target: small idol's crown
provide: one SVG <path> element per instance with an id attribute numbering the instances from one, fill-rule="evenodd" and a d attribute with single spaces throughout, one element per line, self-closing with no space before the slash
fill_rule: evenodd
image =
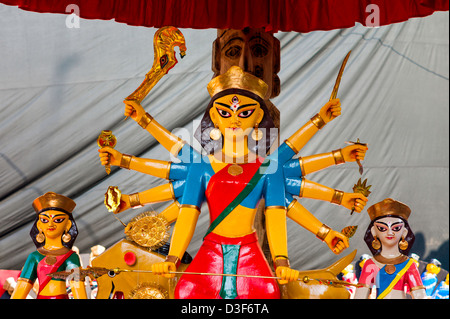
<path id="1" fill-rule="evenodd" d="M 387 198 L 380 202 L 373 205 L 369 207 L 367 211 L 371 220 L 374 220 L 375 218 L 393 215 L 401 217 L 406 220 L 408 219 L 411 213 L 411 209 L 406 205 L 398 201 L 394 200 L 390 198 Z"/>
<path id="2" fill-rule="evenodd" d="M 244 72 L 240 67 L 236 66 L 231 66 L 227 72 L 216 77 L 212 79 L 209 83 L 207 87 L 209 93 L 211 97 L 222 91 L 229 89 L 241 89 L 249 91 L 257 95 L 261 98 L 264 99 L 268 89 L 268 85 L 264 81 L 253 75 L 249 73 Z"/>
<path id="3" fill-rule="evenodd" d="M 52 192 L 47 192 L 47 193 L 35 199 L 32 204 L 33 207 L 38 214 L 43 211 L 48 210 L 59 210 L 64 212 L 70 215 L 77 204 L 71 199 L 65 196 Z"/>

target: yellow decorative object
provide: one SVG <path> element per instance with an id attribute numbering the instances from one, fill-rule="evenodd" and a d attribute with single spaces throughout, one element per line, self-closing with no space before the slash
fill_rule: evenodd
<path id="1" fill-rule="evenodd" d="M 367 183 L 367 179 L 365 179 L 362 183 L 360 178 L 357 183 L 353 186 L 353 189 L 354 193 L 358 193 L 362 194 L 367 197 L 368 197 L 371 192 L 369 190 L 372 185 L 366 185 Z M 354 211 L 354 207 L 351 212 L 352 215 Z"/>
<path id="2" fill-rule="evenodd" d="M 117 142 L 117 141 L 116 137 L 112 134 L 112 131 L 108 130 L 103 130 L 99 136 L 97 140 L 97 145 L 101 148 L 105 147 L 109 147 L 114 148 Z M 110 174 L 111 170 L 110 165 L 108 164 L 106 165 L 105 166 L 105 170 L 108 175 Z"/>
<path id="3" fill-rule="evenodd" d="M 345 68 L 347 62 L 349 58 L 351 51 L 351 49 L 347 54 L 342 63 L 337 77 L 333 89 L 332 93 L 330 97 L 330 101 L 336 98 L 339 87 L 343 72 Z"/>
<path id="4" fill-rule="evenodd" d="M 105 195 L 104 203 L 109 212 L 116 212 L 120 204 L 121 195 L 121 191 L 119 190 L 117 186 L 109 186 L 107 191 Z"/>
<path id="5" fill-rule="evenodd" d="M 135 101 L 139 103 L 143 100 L 160 79 L 172 68 L 178 63 L 175 54 L 174 47 L 178 46 L 180 50 L 180 55 L 182 59 L 185 55 L 186 48 L 184 36 L 176 27 L 170 26 L 159 28 L 154 36 L 153 42 L 154 46 L 154 60 L 152 68 L 146 75 L 144 80 L 138 88 L 130 95 L 125 99 Z"/>
<path id="6" fill-rule="evenodd" d="M 348 238 L 350 238 L 355 234 L 358 227 L 358 226 L 354 225 L 356 226 L 348 226 L 342 229 L 341 232 L 343 234 Z"/>
<path id="7" fill-rule="evenodd" d="M 127 299 L 168 299 L 169 295 L 167 291 L 159 285 L 151 283 L 143 283 L 139 285 L 136 288 L 131 291 Z"/>
<path id="8" fill-rule="evenodd" d="M 158 248 L 164 245 L 168 241 L 169 237 L 169 232 L 170 226 L 165 218 L 161 216 L 159 216 L 154 212 L 146 212 L 137 216 L 130 221 L 125 230 L 125 234 L 127 235 L 129 239 L 141 246 L 146 247 L 153 250 Z"/>

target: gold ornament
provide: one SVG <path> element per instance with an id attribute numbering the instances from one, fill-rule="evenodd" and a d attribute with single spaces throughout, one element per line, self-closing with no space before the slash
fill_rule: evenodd
<path id="1" fill-rule="evenodd" d="M 216 124 L 215 125 L 214 130 L 213 128 L 210 132 L 210 137 L 211 139 L 216 141 L 220 139 L 222 135 Z"/>
<path id="2" fill-rule="evenodd" d="M 69 234 L 67 230 L 66 230 L 63 236 L 62 237 L 63 242 L 66 243 L 70 242 L 70 241 L 72 238 L 70 234 Z"/>
<path id="3" fill-rule="evenodd" d="M 233 176 L 235 176 L 239 175 L 243 173 L 243 169 L 240 165 L 236 164 L 231 164 L 228 169 L 228 173 Z"/>
<path id="4" fill-rule="evenodd" d="M 399 249 L 402 250 L 406 250 L 408 248 L 409 244 L 404 238 L 402 235 L 402 238 L 400 242 L 399 243 Z"/>
<path id="5" fill-rule="evenodd" d="M 125 229 L 125 233 L 129 239 L 133 241 L 137 244 L 141 246 L 146 247 L 152 250 L 156 249 L 164 245 L 168 241 L 169 237 L 169 232 L 170 226 L 165 218 L 161 216 L 159 216 L 154 212 L 146 212 L 137 216 L 130 221 Z"/>
<path id="6" fill-rule="evenodd" d="M 166 299 L 170 298 L 168 293 L 165 289 L 158 285 L 153 283 L 142 283 L 130 292 L 128 299 Z"/>
<path id="7" fill-rule="evenodd" d="M 45 236 L 43 232 L 41 232 L 43 231 L 39 229 L 39 232 L 37 236 L 36 234 L 36 241 L 39 243 L 43 243 L 45 240 Z"/>
<path id="8" fill-rule="evenodd" d="M 263 138 L 263 134 L 261 130 L 258 129 L 258 124 L 256 124 L 253 131 L 252 132 L 251 137 L 252 135 L 253 140 L 258 141 L 259 141 Z"/>
<path id="9" fill-rule="evenodd" d="M 109 212 L 116 212 L 120 204 L 121 196 L 121 192 L 118 188 L 117 186 L 109 186 L 105 195 L 104 203 Z"/>
<path id="10" fill-rule="evenodd" d="M 377 250 L 381 248 L 381 244 L 379 240 L 376 236 L 374 236 L 374 240 L 372 241 L 372 245 L 373 249 Z"/>

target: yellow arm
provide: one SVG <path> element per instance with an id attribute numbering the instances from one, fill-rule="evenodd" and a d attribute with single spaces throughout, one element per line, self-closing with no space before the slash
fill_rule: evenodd
<path id="1" fill-rule="evenodd" d="M 156 121 L 150 114 L 146 113 L 142 106 L 138 102 L 130 100 L 125 100 L 125 115 L 130 117 L 137 122 L 140 126 L 146 130 L 164 147 L 171 153 L 176 156 L 184 144 L 183 140 L 171 133 Z"/>
<path id="2" fill-rule="evenodd" d="M 112 148 L 108 147 L 103 148 L 99 149 L 99 154 L 100 160 L 102 165 L 119 166 L 123 168 L 132 170 L 151 175 L 160 178 L 169 179 L 169 175 L 171 162 L 142 158 L 135 157 L 127 154 L 123 154 Z"/>
<path id="3" fill-rule="evenodd" d="M 24 280 L 22 280 L 19 278 L 17 282 L 16 286 L 13 293 L 11 297 L 11 299 L 26 299 L 33 286 L 33 284 L 28 281 Z"/>
<path id="4" fill-rule="evenodd" d="M 294 199 L 291 203 L 288 208 L 287 216 L 301 226 L 314 234 L 321 240 L 325 242 L 328 246 L 335 254 L 339 254 L 340 252 L 349 247 L 348 238 L 342 234 L 333 230 L 324 224 L 314 216 L 296 200 Z"/>
<path id="5" fill-rule="evenodd" d="M 171 200 L 176 200 L 174 193 L 173 187 L 172 183 L 169 182 L 141 192 L 137 192 L 129 195 L 125 194 L 121 194 L 120 204 L 118 208 L 114 213 L 117 214 L 129 209 L 130 208 L 138 208 L 143 206 L 147 204 L 166 201 Z"/>
<path id="6" fill-rule="evenodd" d="M 289 281 L 296 281 L 299 275 L 298 271 L 290 268 L 288 256 L 287 241 L 286 216 L 286 209 L 283 207 L 267 207 L 265 212 L 266 220 L 266 228 L 268 241 L 275 268 L 276 276 L 281 278 L 277 281 L 281 284 L 285 284 Z"/>
<path id="7" fill-rule="evenodd" d="M 365 196 L 359 193 L 347 193 L 334 189 L 328 187 L 305 179 L 303 179 L 298 196 L 308 198 L 326 201 L 330 202 L 334 204 L 341 205 L 346 208 L 350 210 L 355 209 L 355 211 L 359 213 L 362 211 L 368 200 Z"/>
<path id="8" fill-rule="evenodd" d="M 85 285 L 84 281 L 72 281 L 74 280 L 70 281 L 70 284 L 72 291 L 74 299 L 87 299 L 87 293 L 86 295 Z"/>
<path id="9" fill-rule="evenodd" d="M 162 275 L 167 278 L 172 278 L 175 274 L 169 274 L 170 271 L 175 271 L 178 263 L 181 259 L 187 248 L 193 236 L 200 211 L 199 208 L 188 205 L 181 205 L 177 220 L 172 235 L 169 253 L 165 262 L 152 264 L 152 270 L 154 273 Z"/>
<path id="10" fill-rule="evenodd" d="M 286 144 L 297 154 L 315 134 L 326 124 L 341 114 L 341 105 L 339 99 L 332 99 L 323 106 L 319 112 L 309 121 L 304 125 L 296 132 L 286 140 Z"/>

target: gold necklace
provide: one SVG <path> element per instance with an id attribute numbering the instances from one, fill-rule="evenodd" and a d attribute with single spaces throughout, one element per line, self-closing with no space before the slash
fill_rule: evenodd
<path id="1" fill-rule="evenodd" d="M 379 262 L 383 264 L 385 264 L 385 269 L 386 273 L 391 274 L 393 274 L 396 270 L 396 269 L 395 265 L 399 264 L 403 262 L 409 258 L 405 255 L 401 254 L 402 255 L 392 258 L 388 258 L 384 257 L 380 254 L 379 254 L 375 256 L 374 255 L 374 259 Z"/>

